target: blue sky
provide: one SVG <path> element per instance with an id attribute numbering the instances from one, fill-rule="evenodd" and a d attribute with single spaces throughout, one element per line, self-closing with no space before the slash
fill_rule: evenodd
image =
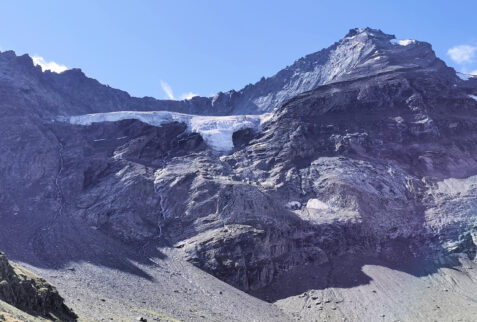
<path id="1" fill-rule="evenodd" d="M 330 45 L 344 36 L 350 28 L 370 26 L 395 35 L 401 39 L 416 39 L 430 42 L 439 57 L 460 71 L 472 72 L 477 69 L 477 1 L 406 1 L 317 1 L 306 0 L 274 1 L 223 0 L 219 1 L 182 0 L 158 1 L 87 0 L 75 1 L 47 0 L 43 1 L 0 0 L 0 50 L 14 49 L 18 54 L 26 53 L 44 58 L 43 63 L 52 62 L 72 68 L 79 67 L 89 76 L 111 86 L 125 90 L 136 96 L 172 97 L 179 98 L 194 94 L 209 96 L 217 92 L 240 88 L 265 76 L 270 76 L 300 57 Z"/>

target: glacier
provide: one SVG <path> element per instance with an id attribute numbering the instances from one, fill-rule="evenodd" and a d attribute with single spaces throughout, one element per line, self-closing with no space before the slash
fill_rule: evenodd
<path id="1" fill-rule="evenodd" d="M 268 113 L 257 115 L 208 116 L 204 116 L 165 111 L 119 111 L 115 112 L 97 113 L 73 116 L 60 119 L 75 125 L 90 125 L 94 123 L 109 122 L 114 122 L 129 119 L 134 119 L 153 126 L 161 126 L 168 123 L 178 122 L 186 124 L 188 131 L 200 134 L 208 146 L 214 151 L 220 153 L 226 153 L 232 151 L 234 147 L 232 137 L 233 133 L 241 129 L 250 128 L 256 131 L 261 131 L 263 124 L 272 118 L 273 113 Z"/>

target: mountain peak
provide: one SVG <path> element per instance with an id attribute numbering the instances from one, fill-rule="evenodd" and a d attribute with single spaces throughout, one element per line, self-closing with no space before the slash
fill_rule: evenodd
<path id="1" fill-rule="evenodd" d="M 322 85 L 343 81 L 348 81 L 380 74 L 386 72 L 404 71 L 414 69 L 433 71 L 442 71 L 447 68 L 443 62 L 436 57 L 430 44 L 413 40 L 397 40 L 393 34 L 387 34 L 380 30 L 367 27 L 351 29 L 343 38 L 329 47 L 308 55 L 297 60 L 292 64 L 271 77 L 263 79 L 252 86 L 248 86 L 239 91 L 234 103 L 233 114 L 271 112 L 289 99 L 299 94 L 316 88 Z"/>
<path id="2" fill-rule="evenodd" d="M 383 32 L 379 29 L 375 29 L 368 27 L 364 28 L 356 28 L 350 29 L 348 33 L 346 34 L 345 38 L 348 38 L 353 37 L 359 35 L 365 35 L 370 36 L 375 38 L 394 39 L 395 39 L 395 35 L 387 34 Z"/>
<path id="3" fill-rule="evenodd" d="M 328 47 L 298 59 L 292 64 L 270 77 L 264 77 L 254 84 L 250 84 L 238 91 L 232 90 L 219 93 L 214 97 L 204 97 L 182 102 L 163 101 L 147 99 L 128 103 L 129 108 L 135 109 L 134 105 L 143 110 L 168 110 L 192 114 L 215 115 L 246 114 L 259 114 L 271 112 L 293 97 L 323 85 L 378 75 L 382 73 L 412 70 L 445 73 L 446 77 L 456 77 L 434 53 L 429 43 L 412 40 L 397 40 L 394 35 L 385 33 L 379 29 L 367 28 L 353 28 L 340 40 Z M 92 98 L 87 108 L 89 112 L 101 112 L 113 110 L 118 103 L 116 97 L 130 97 L 126 93 L 112 90 L 87 77 L 80 69 L 71 69 L 59 74 L 47 72 L 42 74 L 40 68 L 35 68 L 31 59 L 26 55 L 18 57 L 11 51 L 0 53 L 0 64 L 5 72 L 0 77 L 9 79 L 14 83 L 19 83 L 21 77 L 36 78 L 40 84 L 49 83 L 59 90 L 79 99 L 85 96 Z M 105 97 L 105 101 L 96 103 L 99 97 Z M 19 69 L 25 72 L 23 76 L 18 73 Z M 102 93 L 93 97 L 93 93 Z M 103 106 L 109 106 L 106 110 Z"/>

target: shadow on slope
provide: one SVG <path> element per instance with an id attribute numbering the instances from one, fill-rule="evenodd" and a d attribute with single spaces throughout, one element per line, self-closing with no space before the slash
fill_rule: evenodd
<path id="1" fill-rule="evenodd" d="M 93 224 L 85 218 L 100 214 L 98 210 L 93 211 L 86 206 L 81 214 L 77 212 L 80 206 L 79 196 L 106 177 L 115 177 L 114 170 L 118 170 L 117 164 L 109 160 L 115 148 L 124 144 L 125 140 L 121 138 L 125 133 L 120 131 L 113 125 L 108 131 L 101 128 L 75 129 L 49 127 L 40 123 L 32 124 L 24 121 L 24 128 L 35 129 L 31 135 L 24 129 L 24 135 L 40 148 L 32 154 L 21 141 L 14 141 L 15 137 L 4 141 L 6 148 L 14 152 L 18 160 L 8 160 L 13 164 L 20 164 L 20 168 L 1 169 L 5 174 L 0 199 L 0 248 L 14 261 L 23 262 L 33 266 L 52 269 L 67 268 L 70 262 L 88 262 L 96 265 L 109 267 L 150 279 L 149 275 L 137 267 L 133 262 L 154 265 L 148 258 L 153 257 L 160 258 L 165 256 L 151 246 L 161 241 L 150 236 L 134 241 L 119 238 L 111 232 L 109 225 L 100 222 Z M 106 185 L 99 185 L 99 192 L 91 194 L 88 200 L 92 204 L 102 203 L 102 215 L 108 217 L 115 211 L 114 202 L 104 197 L 118 191 L 123 191 L 116 199 L 124 199 L 126 214 L 135 215 L 130 223 L 135 223 L 137 209 L 125 198 L 141 196 L 144 184 L 153 194 L 154 190 L 152 182 L 140 182 L 139 188 L 127 182 L 113 179 L 111 192 Z M 134 122 L 123 122 L 125 132 L 134 138 L 149 134 L 156 129 Z M 112 163 L 111 170 L 97 169 L 97 174 L 88 172 L 91 166 L 101 165 Z M 102 140 L 95 141 L 96 136 L 107 135 L 112 137 L 109 145 Z M 145 153 L 143 148 L 138 153 Z M 148 157 L 154 159 L 154 154 Z M 127 223 L 121 223 L 127 228 Z"/>
<path id="2" fill-rule="evenodd" d="M 328 263 L 322 264 L 312 264 L 301 266 L 281 274 L 275 279 L 273 283 L 266 287 L 249 293 L 256 297 L 269 302 L 273 302 L 290 297 L 299 295 L 312 290 L 323 290 L 329 288 L 341 288 L 346 289 L 368 284 L 373 280 L 364 271 L 364 267 L 368 265 L 381 266 L 394 270 L 403 272 L 416 277 L 422 277 L 436 274 L 440 268 L 449 268 L 453 269 L 460 264 L 456 258 L 450 257 L 446 257 L 445 261 L 439 262 L 422 256 L 418 257 L 411 255 L 402 243 L 397 243 L 401 245 L 394 245 L 393 248 L 396 253 L 394 258 L 386 257 L 381 254 L 364 253 L 360 254 L 348 254 L 332 258 Z"/>
<path id="3" fill-rule="evenodd" d="M 102 232 L 91 228 L 83 223 L 76 222 L 73 218 L 66 218 L 58 219 L 50 225 L 39 221 L 34 224 L 26 225 L 29 227 L 16 231 L 11 229 L 32 218 L 20 218 L 15 222 L 6 223 L 3 217 L 3 224 L 0 228 L 0 247 L 9 257 L 12 261 L 24 263 L 40 268 L 53 269 L 68 269 L 72 262 L 87 262 L 94 265 L 108 267 L 116 269 L 151 280 L 151 276 L 138 267 L 135 263 L 150 265 L 154 264 L 149 257 L 164 258 L 165 256 L 156 249 L 145 245 L 127 245 L 106 235 Z"/>

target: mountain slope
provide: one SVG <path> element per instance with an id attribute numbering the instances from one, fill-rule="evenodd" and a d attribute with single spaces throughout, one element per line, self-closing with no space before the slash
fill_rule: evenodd
<path id="1" fill-rule="evenodd" d="M 465 270 L 465 277 L 452 274 L 451 268 L 474 267 L 477 250 L 476 182 L 477 168 L 477 108 L 475 79 L 462 80 L 434 54 L 429 44 L 416 41 L 394 41 L 392 36 L 370 28 L 351 30 L 344 38 L 327 49 L 300 59 L 288 68 L 243 90 L 180 102 L 133 98 L 126 93 L 103 86 L 75 69 L 61 74 L 43 73 L 26 57 L 0 53 L 0 107 L 5 113 L 1 119 L 0 190 L 1 217 L 0 246 L 13 259 L 27 263 L 31 269 L 54 277 L 71 302 L 87 315 L 91 303 L 95 309 L 88 318 L 98 318 L 101 311 L 121 307 L 110 273 L 115 271 L 123 289 L 130 286 L 132 308 L 151 309 L 136 299 L 153 296 L 158 285 L 168 286 L 159 294 L 171 297 L 171 283 L 162 268 L 168 267 L 170 274 L 181 274 L 181 266 L 189 272 L 175 281 L 193 295 L 220 282 L 191 268 L 190 263 L 232 286 L 255 295 L 256 300 L 235 289 L 225 303 L 250 304 L 256 312 L 222 311 L 220 299 L 205 303 L 191 295 L 195 306 L 204 307 L 209 318 L 247 320 L 255 314 L 265 320 L 268 313 L 287 320 L 261 299 L 271 301 L 297 316 L 310 320 L 315 311 L 308 311 L 308 297 L 300 295 L 312 289 L 321 295 L 339 289 L 352 301 L 359 301 L 358 294 L 379 279 L 381 292 L 389 287 L 384 276 L 418 286 L 428 275 L 438 280 L 433 287 L 444 287 L 446 278 L 469 279 L 468 289 L 460 281 L 451 294 L 463 297 L 456 302 L 472 306 L 477 300 L 473 295 L 473 271 Z M 423 319 L 422 313 L 406 312 L 388 303 L 403 290 L 397 286 L 381 299 L 383 310 L 400 319 Z M 100 281 L 97 290 L 115 302 L 76 303 L 75 294 L 82 294 L 81 302 L 92 293 L 68 289 L 73 284 L 81 290 L 96 278 Z M 180 314 L 168 307 L 172 304 L 158 297 L 151 300 L 166 316 L 194 320 L 201 314 L 178 305 Z M 218 152 L 208 137 L 227 132 L 228 149 Z M 357 319 L 348 301 L 342 315 L 332 315 L 333 307 L 324 307 L 325 317 Z M 265 123 L 259 116 L 236 115 L 215 119 L 210 115 L 253 114 L 276 110 Z M 206 127 L 193 127 L 194 120 L 206 120 Z M 74 268 L 76 282 L 68 277 L 67 268 Z M 294 311 L 294 302 L 303 304 L 303 310 Z M 374 310 L 369 319 L 383 320 Z M 252 120 L 235 127 L 236 120 Z M 176 113 L 210 114 L 203 117 Z M 194 283 L 196 274 L 207 277 Z M 122 311 L 129 318 L 134 313 Z M 156 112 L 166 109 L 176 112 Z"/>

